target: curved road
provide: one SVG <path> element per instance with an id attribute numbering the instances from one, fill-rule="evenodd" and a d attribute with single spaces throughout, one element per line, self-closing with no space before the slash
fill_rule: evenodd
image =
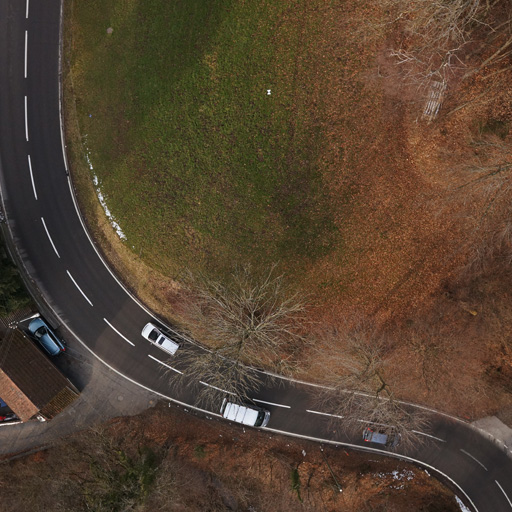
<path id="1" fill-rule="evenodd" d="M 169 399 L 191 404 L 193 399 L 187 386 L 171 391 L 161 376 L 165 356 L 140 336 L 141 329 L 152 315 L 135 301 L 119 283 L 102 261 L 87 234 L 75 205 L 71 183 L 68 175 L 60 121 L 59 74 L 61 0 L 0 0 L 0 175 L 3 206 L 20 262 L 58 319 L 84 344 L 111 368 L 135 382 Z M 458 488 L 457 494 L 477 511 L 512 512 L 512 460 L 496 445 L 464 423 L 439 414 L 433 426 L 432 436 L 423 447 L 394 455 L 413 460 L 442 475 Z M 362 439 L 351 439 L 329 427 L 329 411 L 317 411 L 310 395 L 311 386 L 284 380 L 264 386 L 254 397 L 273 412 L 268 430 L 384 453 L 388 452 L 363 446 Z M 179 354 L 173 360 L 180 371 Z"/>

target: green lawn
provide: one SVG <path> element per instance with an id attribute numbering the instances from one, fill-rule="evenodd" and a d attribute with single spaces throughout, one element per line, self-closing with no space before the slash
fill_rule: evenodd
<path id="1" fill-rule="evenodd" d="M 320 159 L 323 137 L 321 123 L 323 94 L 314 78 L 318 70 L 315 43 L 323 30 L 313 13 L 321 0 L 90 0 L 74 3 L 71 22 L 73 38 L 71 67 L 81 132 L 109 207 L 127 237 L 127 244 L 154 268 L 173 276 L 185 268 L 222 273 L 237 263 L 250 263 L 259 269 L 277 261 L 289 273 L 296 275 L 338 245 L 330 202 L 322 181 Z"/>

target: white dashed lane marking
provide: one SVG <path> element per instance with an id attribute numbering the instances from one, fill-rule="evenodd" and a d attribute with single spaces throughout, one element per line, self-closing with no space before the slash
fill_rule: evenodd
<path id="1" fill-rule="evenodd" d="M 153 356 L 148 354 L 148 357 L 152 359 L 157 362 L 163 366 L 164 366 L 179 374 L 183 374 L 184 373 L 174 368 L 160 360 Z"/>
<path id="2" fill-rule="evenodd" d="M 121 333 L 105 318 L 104 319 L 104 320 L 109 327 L 113 330 L 128 343 L 133 346 L 135 346 L 136 345 L 132 342 Z"/>
<path id="3" fill-rule="evenodd" d="M 68 270 L 67 269 L 67 273 L 70 278 L 76 287 L 82 295 L 87 301 L 92 307 L 93 305 L 92 303 L 86 295 L 81 289 L 78 285 L 77 283 Z"/>
<path id="4" fill-rule="evenodd" d="M 285 408 L 291 408 L 291 406 L 280 404 L 269 402 L 257 399 L 253 399 L 253 401 L 260 403 Z"/>
<path id="5" fill-rule="evenodd" d="M 314 414 L 326 416 L 339 418 L 343 418 L 343 416 L 339 415 L 331 414 L 323 412 L 311 410 L 307 410 L 305 411 Z"/>
<path id="6" fill-rule="evenodd" d="M 212 388 L 227 394 L 235 395 L 235 393 L 230 392 L 226 390 L 224 390 L 215 386 L 202 381 L 199 381 L 200 383 L 201 384 Z"/>
<path id="7" fill-rule="evenodd" d="M 432 435 L 418 431 L 412 430 L 412 432 L 417 434 L 421 435 L 437 440 L 441 442 L 446 442 L 446 441 L 442 439 Z"/>
<path id="8" fill-rule="evenodd" d="M 28 128 L 28 121 L 27 102 L 27 96 L 25 96 L 24 99 L 25 117 L 25 127 L 26 141 L 29 141 Z"/>
<path id="9" fill-rule="evenodd" d="M 28 32 L 26 29 L 25 34 L 25 44 L 24 63 L 24 78 L 27 78 L 27 64 L 28 44 Z"/>
<path id="10" fill-rule="evenodd" d="M 43 217 L 41 217 L 41 220 L 46 233 L 49 240 L 57 256 L 60 258 L 60 256 L 58 252 L 50 235 Z"/>
<path id="11" fill-rule="evenodd" d="M 28 163 L 31 181 L 33 190 L 34 196 L 36 200 L 38 199 L 33 174 L 31 160 L 30 155 L 28 155 Z"/>
<path id="12" fill-rule="evenodd" d="M 511 508 L 512 508 L 512 502 L 500 484 L 496 479 L 495 482 L 498 486 L 504 495 L 508 502 Z"/>
<path id="13" fill-rule="evenodd" d="M 460 449 L 460 451 L 469 457 L 477 463 L 484 469 L 487 471 L 489 470 L 477 459 L 472 455 L 463 449 Z"/>

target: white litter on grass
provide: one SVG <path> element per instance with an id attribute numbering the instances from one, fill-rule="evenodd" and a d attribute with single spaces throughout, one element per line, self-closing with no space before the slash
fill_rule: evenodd
<path id="1" fill-rule="evenodd" d="M 390 473 L 380 472 L 378 472 L 374 475 L 383 478 L 389 475 L 392 475 L 394 480 L 412 480 L 414 477 L 414 473 L 413 471 L 405 469 L 401 471 L 395 470 Z"/>
<path id="2" fill-rule="evenodd" d="M 412 471 L 408 470 L 403 470 L 401 474 L 400 472 L 396 470 L 391 473 L 392 474 L 394 479 L 397 480 L 403 480 L 401 479 L 411 480 L 414 478 L 414 474 Z"/>
<path id="3" fill-rule="evenodd" d="M 462 512 L 471 512 L 469 508 L 465 506 L 461 500 L 456 496 L 455 497 L 455 498 Z"/>
<path id="4" fill-rule="evenodd" d="M 271 95 L 271 89 L 268 89 L 267 91 L 267 95 Z"/>
<path id="5" fill-rule="evenodd" d="M 382 478 L 384 478 L 389 475 L 392 475 L 393 479 L 397 481 L 401 482 L 405 480 L 409 481 L 414 478 L 414 472 L 409 470 L 405 469 L 401 471 L 395 470 L 390 473 L 380 472 L 375 473 L 375 476 Z M 405 487 L 404 482 L 396 485 L 392 485 L 389 487 L 396 489 L 402 489 Z"/>
<path id="6" fill-rule="evenodd" d="M 101 189 L 98 178 L 94 173 L 93 175 L 93 183 L 96 189 L 97 196 L 102 207 L 103 207 L 105 214 L 109 220 L 112 226 L 121 240 L 127 240 L 126 236 L 110 211 L 106 203 L 106 201 Z M 90 152 L 85 143 L 84 144 L 86 150 L 85 154 L 87 162 L 91 171 L 95 171 L 94 170 L 90 157 Z"/>

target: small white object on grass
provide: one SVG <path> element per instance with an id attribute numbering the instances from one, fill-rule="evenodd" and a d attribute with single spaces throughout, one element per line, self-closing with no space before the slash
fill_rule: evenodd
<path id="1" fill-rule="evenodd" d="M 268 89 L 267 91 L 267 95 L 271 95 L 271 89 Z"/>

